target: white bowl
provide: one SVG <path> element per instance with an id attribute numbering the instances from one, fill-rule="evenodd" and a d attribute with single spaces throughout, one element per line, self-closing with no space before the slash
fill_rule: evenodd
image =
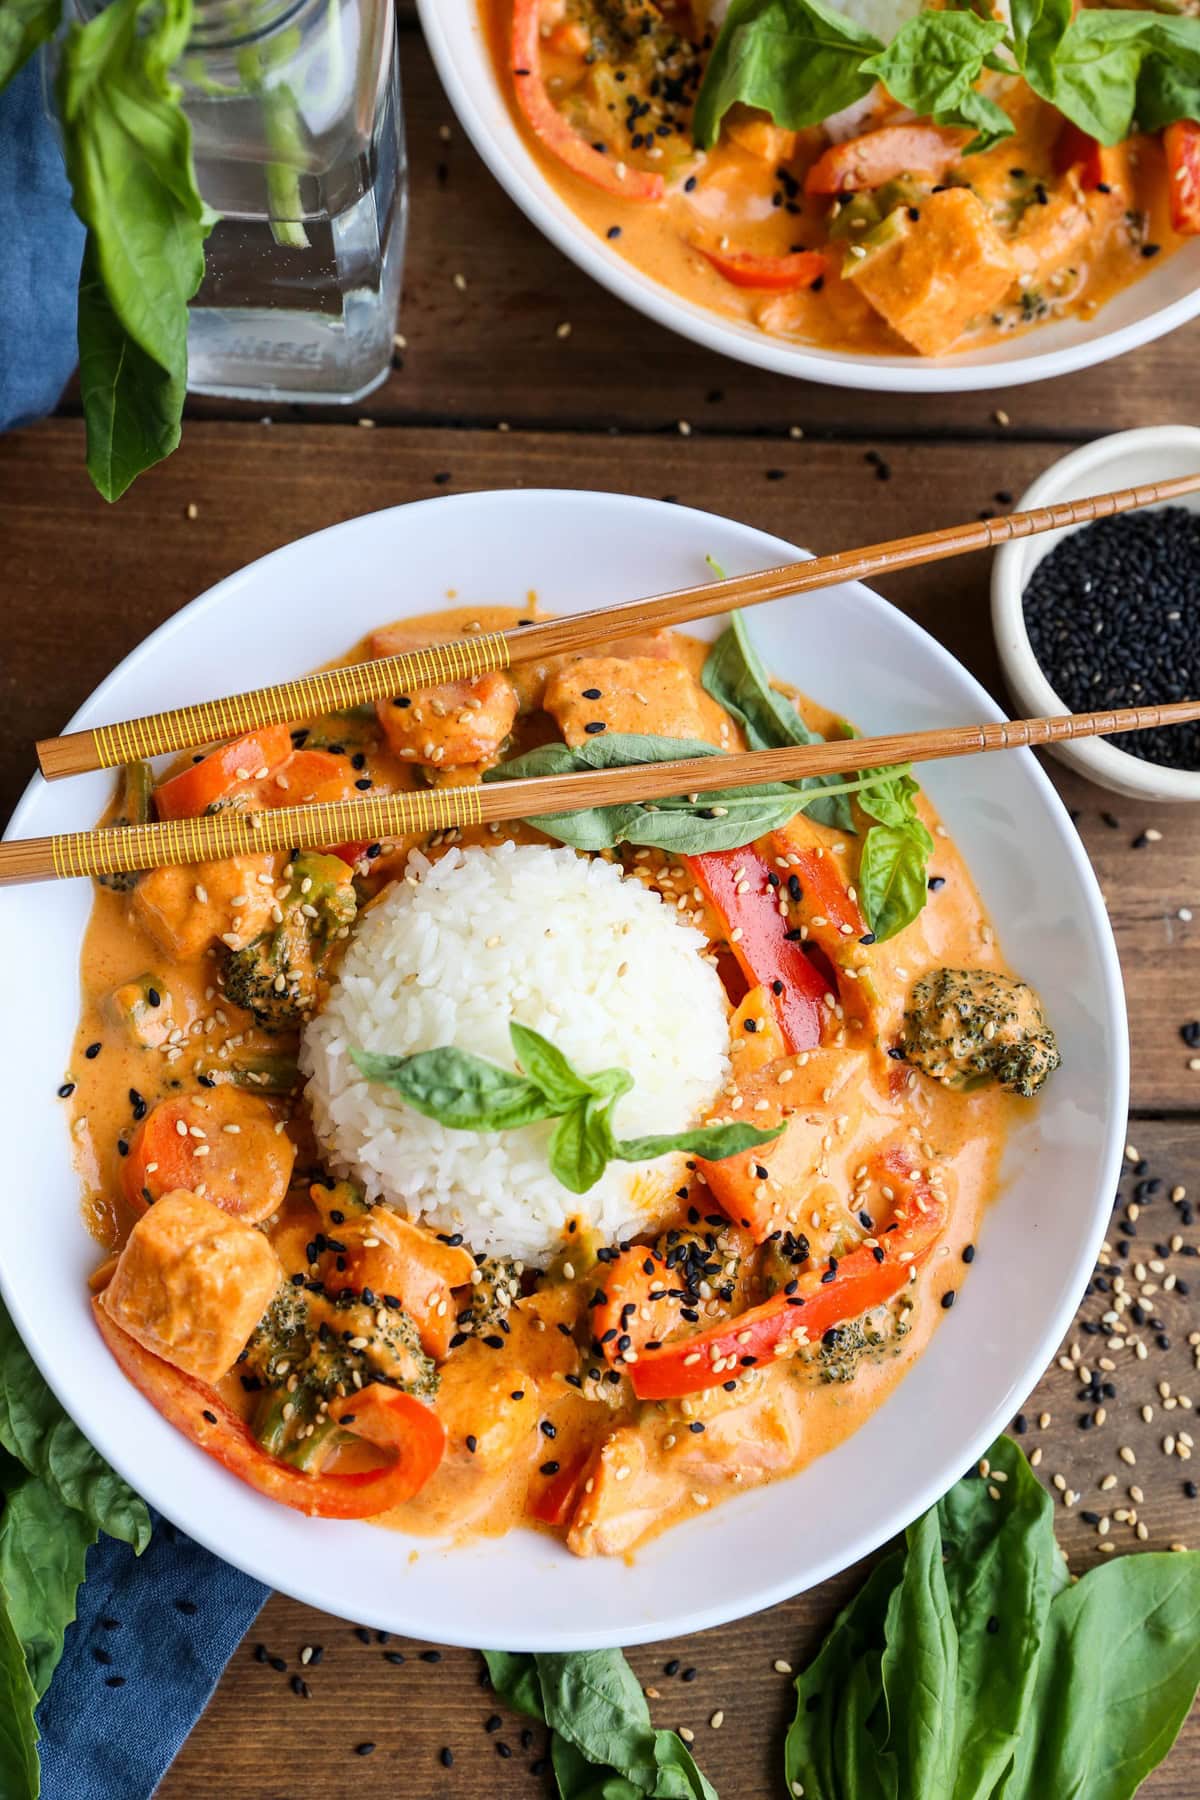
<path id="1" fill-rule="evenodd" d="M 789 376 L 841 387 L 908 393 L 970 392 L 1021 384 L 1089 368 L 1153 340 L 1200 313 L 1200 241 L 1184 247 L 1105 305 L 1094 318 L 1064 320 L 1014 335 L 986 349 L 934 358 L 844 353 L 785 341 L 699 306 L 643 273 L 585 225 L 544 173 L 523 138 L 498 81 L 476 0 L 417 0 L 423 30 L 451 104 L 483 160 L 514 201 L 552 243 L 610 291 L 667 328 L 733 358 Z"/>
<path id="2" fill-rule="evenodd" d="M 797 1477 L 739 1497 L 649 1543 L 633 1560 L 575 1560 L 553 1540 L 525 1531 L 455 1546 L 353 1523 L 311 1521 L 257 1496 L 172 1429 L 126 1381 L 97 1338 L 85 1283 L 99 1253 L 84 1231 L 58 1087 L 76 1023 L 79 945 L 91 902 L 90 884 L 65 881 L 0 892 L 1 1000 L 13 1047 L 0 1088 L 0 1138 L 7 1146 L 0 1210 L 0 1288 L 44 1375 L 84 1431 L 156 1508 L 205 1545 L 280 1590 L 372 1626 L 460 1644 L 547 1649 L 625 1645 L 705 1628 L 793 1595 L 865 1555 L 918 1515 L 980 1455 L 1034 1386 L 1070 1321 L 1103 1236 L 1124 1144 L 1127 1091 L 1126 1027 L 1118 961 L 1097 884 L 1059 800 L 1027 751 L 931 765 L 927 787 L 961 845 L 1014 964 L 1041 990 L 1063 1045 L 1063 1067 L 1010 1144 L 999 1191 L 959 1301 L 896 1394 L 856 1435 Z M 285 547 L 223 582 L 166 623 L 121 665 L 74 718 L 82 727 L 282 678 L 333 657 L 374 623 L 426 609 L 450 588 L 461 602 L 520 601 L 533 588 L 548 608 L 568 613 L 695 581 L 708 553 L 733 574 L 794 558 L 794 547 L 741 525 L 669 504 L 598 493 L 517 491 L 440 498 L 355 519 Z M 758 609 L 753 626 L 768 665 L 866 726 L 892 731 L 998 716 L 976 681 L 917 626 L 863 586 Z M 66 830 L 97 818 L 111 783 L 97 774 L 50 786 L 35 778 L 11 823 L 15 835 Z"/>
<path id="3" fill-rule="evenodd" d="M 1165 425 L 1111 434 L 1087 444 L 1052 464 L 1017 501 L 1016 510 L 1028 510 L 1200 471 L 1200 429 L 1191 426 Z M 1004 545 L 995 555 L 992 574 L 992 622 L 1000 659 L 1009 688 L 1023 717 L 1062 713 L 1072 710 L 1053 687 L 1031 648 L 1024 615 L 1023 593 L 1037 564 L 1073 529 L 1044 533 Z M 1052 746 L 1051 753 L 1086 777 L 1121 795 L 1153 801 L 1200 801 L 1200 771 L 1175 770 L 1134 756 L 1101 738 Z M 1167 503 L 1200 512 L 1200 493 Z"/>

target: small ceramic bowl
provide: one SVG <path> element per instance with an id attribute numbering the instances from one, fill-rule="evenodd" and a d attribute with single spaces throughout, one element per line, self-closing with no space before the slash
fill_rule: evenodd
<path id="1" fill-rule="evenodd" d="M 1174 425 L 1134 430 L 1099 438 L 1052 464 L 1017 501 L 1017 509 L 1025 510 L 1200 471 L 1200 428 Z M 1061 713 L 1073 710 L 1055 690 L 1031 648 L 1023 610 L 1023 593 L 1036 566 L 1067 533 L 1052 532 L 1004 545 L 995 555 L 992 577 L 992 620 L 999 653 L 1009 690 L 1022 717 Z M 1152 801 L 1200 801 L 1200 771 L 1177 770 L 1140 759 L 1099 738 L 1055 746 L 1050 753 L 1098 784 L 1120 794 Z M 1200 493 L 1171 503 L 1200 512 Z"/>

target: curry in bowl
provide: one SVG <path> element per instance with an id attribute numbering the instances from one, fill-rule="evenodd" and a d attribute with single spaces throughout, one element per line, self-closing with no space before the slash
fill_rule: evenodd
<path id="1" fill-rule="evenodd" d="M 180 1430 L 257 1490 L 312 1516 L 370 1518 L 417 1533 L 497 1533 L 523 1522 L 557 1534 L 575 1554 L 616 1554 L 741 1490 L 793 1473 L 853 1432 L 901 1381 L 967 1280 L 1009 1125 L 1058 1066 L 1054 1037 L 1036 994 L 1008 967 L 961 858 L 905 768 L 799 785 L 709 794 L 422 838 L 171 868 L 98 888 L 83 953 L 83 1012 L 65 1084 L 89 1225 L 106 1252 L 93 1280 L 97 1328 L 127 1376 Z M 711 647 L 672 632 L 392 698 L 375 708 L 254 732 L 155 777 L 145 765 L 127 770 L 109 822 L 302 802 L 690 754 L 722 751 L 843 734 L 851 727 L 768 678 L 738 618 Z M 354 655 L 374 655 L 520 622 L 500 608 L 443 613 L 378 631 Z"/>
<path id="2" fill-rule="evenodd" d="M 1060 7 L 981 10 L 886 8 L 880 37 L 820 0 L 479 0 L 497 74 L 544 173 L 576 213 L 615 252 L 680 296 L 776 338 L 842 352 L 933 355 L 984 348 L 1043 321 L 1092 315 L 1200 229 L 1200 19 L 1172 13 Z"/>

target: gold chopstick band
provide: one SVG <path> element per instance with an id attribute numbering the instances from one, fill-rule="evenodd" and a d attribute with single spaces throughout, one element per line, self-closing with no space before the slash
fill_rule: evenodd
<path id="1" fill-rule="evenodd" d="M 92 735 L 99 767 L 118 767 L 171 751 L 183 744 L 200 745 L 229 739 L 266 725 L 298 722 L 370 703 L 386 692 L 405 693 L 510 667 L 509 643 L 503 633 L 492 632 L 403 652 L 387 658 L 333 668 L 277 686 L 184 707 L 117 724 L 94 728 Z"/>
<path id="2" fill-rule="evenodd" d="M 106 875 L 167 865 L 184 865 L 291 849 L 333 848 L 342 843 L 393 839 L 479 825 L 483 817 L 481 790 L 474 784 L 259 811 L 232 806 L 213 814 L 135 826 L 56 835 L 49 841 L 54 872 L 58 878 Z"/>

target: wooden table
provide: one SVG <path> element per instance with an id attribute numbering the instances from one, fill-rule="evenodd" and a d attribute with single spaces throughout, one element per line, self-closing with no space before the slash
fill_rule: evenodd
<path id="1" fill-rule="evenodd" d="M 110 510 L 91 490 L 83 470 L 82 428 L 69 403 L 57 419 L 0 440 L 0 510 L 6 650 L 0 666 L 0 817 L 33 771 L 32 739 L 56 730 L 96 682 L 151 629 L 209 584 L 277 545 L 340 519 L 441 491 L 542 484 L 673 496 L 824 550 L 999 510 L 1066 447 L 1109 430 L 1176 419 L 1194 385 L 1200 324 L 1098 370 L 1040 387 L 915 401 L 795 384 L 709 355 L 626 310 L 544 243 L 487 175 L 453 120 L 414 25 L 401 35 L 414 185 L 411 247 L 396 369 L 358 415 L 204 402 L 193 405 L 182 449 Z M 1132 1143 L 1162 1187 L 1137 1222 L 1127 1263 L 1152 1258 L 1145 1358 L 1115 1350 L 1104 1424 L 1083 1432 L 1078 1369 L 1053 1365 L 1026 1406 L 1024 1446 L 1079 1499 L 1058 1509 L 1060 1538 L 1079 1572 L 1098 1561 L 1104 1540 L 1083 1515 L 1133 1507 L 1127 1488 L 1137 1478 L 1147 1548 L 1200 1541 L 1200 1504 L 1183 1493 L 1189 1470 L 1160 1445 L 1191 1422 L 1183 1405 L 1164 1410 L 1159 1384 L 1200 1404 L 1200 1371 L 1188 1335 L 1200 1326 L 1200 1263 L 1153 1250 L 1176 1235 L 1198 1244 L 1168 1195 L 1181 1185 L 1200 1197 L 1200 1072 L 1191 1069 L 1179 1026 L 1200 1015 L 1200 838 L 1193 813 L 1119 802 L 1054 769 L 1107 896 L 1129 990 L 1133 1049 Z M 277 1595 L 270 1600 L 160 1791 L 169 1800 L 321 1800 L 363 1780 L 387 1794 L 501 1800 L 550 1792 L 548 1777 L 530 1772 L 544 1746 L 510 1717 L 491 1735 L 476 1655 L 451 1649 L 429 1664 L 408 1641 L 362 1642 L 352 1626 Z M 689 1639 L 633 1652 L 657 1722 L 695 1730 L 697 1755 L 726 1800 L 762 1800 L 782 1793 L 781 1738 L 793 1697 L 777 1658 L 801 1666 L 862 1571 L 854 1571 L 768 1613 Z M 988 621 L 988 566 L 978 558 L 897 577 L 885 590 L 995 689 L 999 687 Z M 1142 1791 L 1158 1800 L 1200 1791 L 1200 1727 L 1193 1718 L 1168 1762 Z M 1094 1368 L 1106 1339 L 1084 1333 L 1106 1303 L 1088 1298 L 1063 1351 Z M 305 1671 L 309 1697 L 292 1691 L 305 1646 L 324 1651 Z M 1137 1547 L 1133 1526 L 1114 1522 L 1107 1541 Z M 283 1673 L 253 1658 L 258 1643 L 287 1662 Z M 354 1757 L 364 1741 L 378 1746 L 369 1764 Z M 662 1673 L 675 1657 L 694 1680 Z M 1147 826 L 1162 837 L 1134 850 Z M 798 1488 L 796 1530 L 808 1529 Z"/>

